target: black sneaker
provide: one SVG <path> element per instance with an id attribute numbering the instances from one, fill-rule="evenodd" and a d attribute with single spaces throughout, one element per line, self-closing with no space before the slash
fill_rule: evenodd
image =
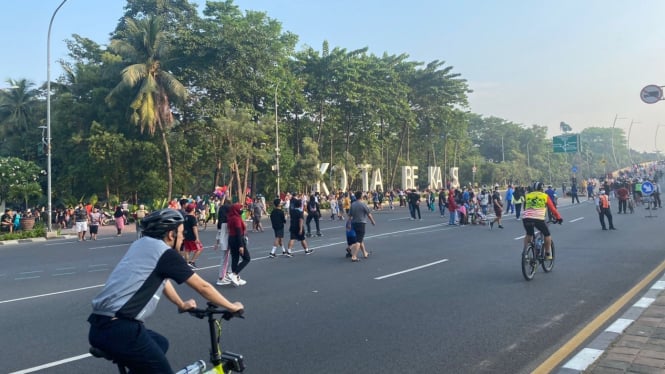
<path id="1" fill-rule="evenodd" d="M 196 262 L 189 262 L 188 264 L 191 268 L 195 270 L 198 269 L 199 269 L 195 263 Z"/>
<path id="2" fill-rule="evenodd" d="M 316 235 L 320 237 L 322 236 L 322 233 L 318 232 Z"/>
<path id="3" fill-rule="evenodd" d="M 269 257 L 271 258 L 275 258 L 276 257 L 275 253 L 271 253 L 273 252 L 269 253 Z"/>
<path id="4" fill-rule="evenodd" d="M 293 257 L 293 254 L 290 252 L 285 252 L 287 251 L 283 252 L 283 254 L 284 256 L 289 258 Z"/>
<path id="5" fill-rule="evenodd" d="M 308 255 L 313 253 L 313 250 L 309 249 L 308 249 L 304 251 L 306 255 Z"/>

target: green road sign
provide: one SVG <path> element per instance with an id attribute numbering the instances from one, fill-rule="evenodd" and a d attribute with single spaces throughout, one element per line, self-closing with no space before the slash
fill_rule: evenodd
<path id="1" fill-rule="evenodd" d="M 571 135 L 566 135 L 554 136 L 552 145 L 554 153 L 574 153 L 579 152 L 580 138 L 579 134 L 573 134 Z"/>

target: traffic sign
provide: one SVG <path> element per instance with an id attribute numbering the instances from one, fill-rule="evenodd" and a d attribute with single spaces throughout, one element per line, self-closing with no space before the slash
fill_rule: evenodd
<path id="1" fill-rule="evenodd" d="M 663 91 L 661 87 L 656 85 L 648 85 L 642 89 L 640 95 L 642 101 L 648 104 L 653 104 L 663 99 Z"/>
<path id="2" fill-rule="evenodd" d="M 642 183 L 641 192 L 646 195 L 651 195 L 654 191 L 654 187 L 652 183 L 648 181 L 646 181 Z"/>
<path id="3" fill-rule="evenodd" d="M 554 136 L 552 143 L 553 149 L 553 153 L 574 153 L 579 151 L 580 138 L 579 134 L 572 134 L 566 135 Z"/>

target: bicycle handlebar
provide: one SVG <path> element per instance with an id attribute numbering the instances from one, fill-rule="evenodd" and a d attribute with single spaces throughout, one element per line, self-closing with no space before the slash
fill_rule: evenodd
<path id="1" fill-rule="evenodd" d="M 220 314 L 223 319 L 227 321 L 233 318 L 240 318 L 244 319 L 243 312 L 244 314 L 244 309 L 240 309 L 234 312 L 225 309 L 221 309 L 216 305 L 209 302 L 208 301 L 206 309 L 195 308 L 184 310 L 179 310 L 179 313 L 188 313 L 193 316 L 202 319 L 216 314 Z"/>

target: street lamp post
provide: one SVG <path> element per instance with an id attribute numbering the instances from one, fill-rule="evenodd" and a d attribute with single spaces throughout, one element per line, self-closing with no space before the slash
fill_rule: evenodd
<path id="1" fill-rule="evenodd" d="M 280 191 L 281 193 L 280 185 L 280 154 L 279 141 L 278 118 L 278 107 L 277 96 L 278 84 L 275 87 L 275 122 L 276 144 L 275 150 L 276 160 L 276 165 L 277 187 L 277 198 L 280 198 Z"/>
<path id="2" fill-rule="evenodd" d="M 656 129 L 654 137 L 654 147 L 655 151 L 658 156 L 658 160 L 660 161 L 660 152 L 658 148 L 657 141 L 657 136 L 659 127 L 663 126 L 662 124 L 658 124 L 656 128 Z"/>
<path id="3" fill-rule="evenodd" d="M 55 17 L 57 13 L 67 0 L 63 0 L 53 13 L 49 24 L 47 38 L 47 125 L 46 134 L 47 170 L 47 199 L 48 219 L 47 228 L 50 233 L 52 230 L 52 175 L 51 165 L 52 161 L 51 142 L 51 103 L 50 98 L 51 94 L 50 63 L 50 40 L 52 25 Z"/>
<path id="4" fill-rule="evenodd" d="M 642 122 L 637 122 L 633 120 L 631 120 L 627 137 L 627 144 L 629 156 L 629 158 L 631 162 L 631 168 L 634 164 L 634 162 L 632 158 L 632 154 L 630 146 L 630 137 L 633 124 L 638 124 Z"/>
<path id="5" fill-rule="evenodd" d="M 613 157 L 615 164 L 616 168 L 618 169 L 619 167 L 615 152 L 614 143 L 614 131 L 616 123 L 618 119 L 626 119 L 622 117 L 621 118 L 617 116 L 619 115 L 617 113 L 613 122 L 611 134 L 611 146 Z"/>

